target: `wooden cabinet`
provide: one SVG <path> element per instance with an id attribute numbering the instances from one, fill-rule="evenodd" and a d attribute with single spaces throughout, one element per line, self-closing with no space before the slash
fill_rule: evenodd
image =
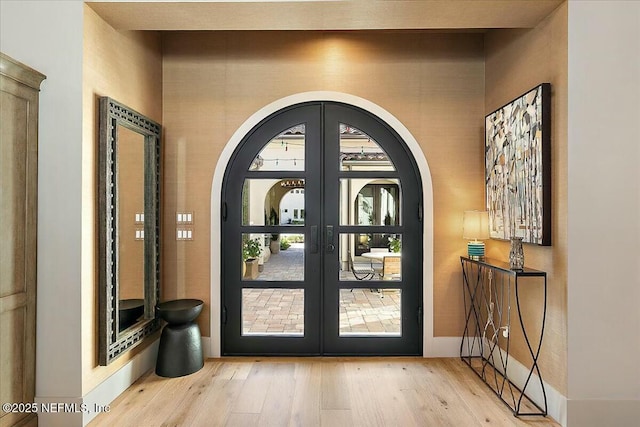
<path id="1" fill-rule="evenodd" d="M 33 402 L 35 390 L 36 289 L 37 192 L 38 100 L 40 83 L 46 76 L 0 53 L 0 403 L 26 403 Z M 37 425 L 35 414 L 0 411 L 0 426 Z"/>

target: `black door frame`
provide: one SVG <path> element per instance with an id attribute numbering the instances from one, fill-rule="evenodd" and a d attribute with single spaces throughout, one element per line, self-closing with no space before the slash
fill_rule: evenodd
<path id="1" fill-rule="evenodd" d="M 228 316 L 225 303 L 232 299 L 239 300 L 243 283 L 224 286 L 228 279 L 225 272 L 236 271 L 235 257 L 221 257 L 222 354 L 422 355 L 422 263 L 409 263 L 411 259 L 423 260 L 422 187 L 420 173 L 412 154 L 398 133 L 378 117 L 361 108 L 338 102 L 306 102 L 289 106 L 270 115 L 259 122 L 238 144 L 226 167 L 222 187 L 221 253 L 240 253 L 240 240 L 227 235 L 228 227 L 238 225 L 237 220 L 241 218 L 236 209 L 241 192 L 236 187 L 246 178 L 252 178 L 248 166 L 265 143 L 285 129 L 305 122 L 307 127 L 305 143 L 311 151 L 304 158 L 339 158 L 339 144 L 328 143 L 325 147 L 324 141 L 339 140 L 339 127 L 334 124 L 344 123 L 364 131 L 381 145 L 396 165 L 401 165 L 395 172 L 339 172 L 338 162 L 307 162 L 304 172 L 257 172 L 255 178 L 305 178 L 306 176 L 323 176 L 325 178 L 312 183 L 312 180 L 305 180 L 305 200 L 320 200 L 320 197 L 331 194 L 332 201 L 324 200 L 324 213 L 305 207 L 307 217 L 303 229 L 307 243 L 317 236 L 318 247 L 305 249 L 305 271 L 321 271 L 320 275 L 305 275 L 305 299 L 319 300 L 315 308 L 305 303 L 305 337 L 251 336 L 244 339 L 241 332 L 241 316 Z M 393 227 L 393 231 L 413 238 L 403 241 L 403 283 L 413 283 L 413 287 L 403 286 L 403 291 L 410 290 L 411 295 L 403 296 L 403 337 L 341 337 L 338 334 L 338 316 L 328 316 L 321 322 L 325 307 L 338 307 L 339 288 L 370 287 L 371 285 L 339 282 L 337 268 L 339 251 L 328 250 L 328 234 L 325 225 L 332 225 L 336 236 L 342 233 L 376 232 L 375 227 L 339 226 L 338 191 L 325 191 L 325 182 L 339 182 L 340 178 L 375 177 L 375 178 L 399 178 L 403 195 L 401 198 L 402 225 Z M 277 226 L 242 227 L 244 233 L 282 233 L 284 230 Z M 229 327 L 240 331 L 240 339 L 230 345 L 225 334 Z M 300 287 L 299 284 L 292 286 L 292 282 L 274 286 L 274 282 L 252 283 L 252 287 Z M 379 286 L 396 288 L 399 285 L 395 282 L 392 285 L 380 283 Z M 229 173 L 234 172 L 244 179 L 233 179 L 239 177 Z M 225 224 L 226 221 L 236 221 L 236 224 Z M 263 143 L 253 145 L 253 140 Z"/>

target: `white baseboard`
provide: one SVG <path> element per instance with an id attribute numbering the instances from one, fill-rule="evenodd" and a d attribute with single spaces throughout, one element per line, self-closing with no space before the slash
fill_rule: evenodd
<path id="1" fill-rule="evenodd" d="M 448 357 L 459 357 L 460 353 L 460 345 L 462 338 L 460 337 L 433 337 L 433 338 L 425 340 L 423 351 L 423 355 L 425 358 Z"/>
<path id="2" fill-rule="evenodd" d="M 640 419 L 640 400 L 609 400 L 593 399 L 583 400 L 569 399 L 567 402 L 567 421 L 564 425 L 568 427 L 598 427 L 605 426 L 628 427 L 636 427 Z"/>
<path id="3" fill-rule="evenodd" d="M 567 422 L 567 398 L 559 392 L 547 382 L 543 380 L 544 388 L 547 400 L 547 415 L 552 418 L 564 426 Z M 511 356 L 507 356 L 506 352 L 498 347 L 494 351 L 494 360 L 498 361 L 500 357 L 499 351 L 503 359 L 507 360 L 508 372 L 508 377 L 511 382 L 521 389 L 523 388 L 530 371 L 527 367 Z M 544 409 L 544 397 L 540 383 L 539 377 L 534 372 L 525 391 L 526 395 L 535 403 Z"/>
<path id="4" fill-rule="evenodd" d="M 201 337 L 202 341 L 203 355 L 205 359 L 209 358 L 213 358 L 214 356 L 211 346 L 212 346 L 212 341 L 210 337 Z"/>

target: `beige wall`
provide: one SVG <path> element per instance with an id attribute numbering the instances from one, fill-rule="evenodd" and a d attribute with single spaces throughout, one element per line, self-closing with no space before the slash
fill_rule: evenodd
<path id="1" fill-rule="evenodd" d="M 83 199 L 82 214 L 86 225 L 82 232 L 83 247 L 82 272 L 82 383 L 83 394 L 87 393 L 130 360 L 144 345 L 124 355 L 107 367 L 98 366 L 98 343 L 97 246 L 97 236 L 95 226 L 97 220 L 96 169 L 98 148 L 98 97 L 109 96 L 160 123 L 162 118 L 162 87 L 161 44 L 160 35 L 152 32 L 117 32 L 100 18 L 93 10 L 84 6 L 83 73 Z"/>
<path id="2" fill-rule="evenodd" d="M 567 181 L 568 168 L 567 153 L 568 148 L 567 135 L 568 72 L 567 65 L 567 4 L 565 3 L 535 28 L 530 30 L 499 30 L 487 32 L 485 40 L 486 66 L 486 85 L 485 114 L 489 113 L 542 82 L 551 82 L 552 92 L 551 143 L 552 155 L 552 247 L 525 245 L 524 249 L 526 266 L 548 272 L 548 310 L 540 362 L 543 378 L 563 394 L 567 395 Z M 542 295 L 537 286 L 522 286 L 521 301 L 527 327 L 536 325 L 542 305 Z M 511 353 L 525 365 L 530 358 L 526 352 L 522 338 L 514 327 Z M 488 256 L 499 259 L 508 259 L 509 243 L 492 240 L 487 243 Z"/>
<path id="3" fill-rule="evenodd" d="M 204 336 L 220 333 L 209 328 L 210 279 L 210 237 L 210 212 L 212 175 L 220 153 L 231 136 L 250 115 L 271 102 L 294 93 L 319 90 L 343 92 L 361 97 L 381 106 L 399 119 L 415 137 L 424 151 L 431 170 L 434 190 L 434 212 L 434 276 L 435 336 L 460 336 L 463 328 L 463 317 L 459 255 L 465 253 L 466 245 L 461 236 L 462 212 L 467 209 L 480 209 L 483 205 L 483 177 L 482 145 L 484 106 L 484 56 L 482 34 L 395 33 L 387 32 L 180 32 L 163 34 L 163 74 L 165 150 L 163 262 L 164 266 L 164 298 L 198 297 L 208 303 L 199 321 Z M 194 240 L 175 242 L 175 211 L 195 211 Z"/>
<path id="4" fill-rule="evenodd" d="M 553 83 L 553 246 L 548 248 L 525 246 L 528 266 L 549 271 L 549 310 L 541 365 L 545 379 L 566 394 L 566 234 L 566 126 L 566 5 L 535 29 L 491 31 L 484 37 L 479 34 L 340 32 L 181 32 L 164 34 L 161 60 L 158 36 L 152 33 L 118 33 L 85 7 L 85 145 L 95 157 L 95 97 L 106 94 L 162 123 L 165 132 L 163 266 L 163 299 L 188 297 L 203 299 L 207 305 L 199 320 L 204 337 L 219 333 L 209 326 L 210 276 L 210 237 L 210 197 L 213 171 L 219 155 L 232 134 L 254 112 L 277 99 L 300 92 L 319 90 L 344 92 L 370 100 L 393 114 L 410 130 L 424 151 L 432 174 L 434 201 L 434 336 L 460 336 L 463 326 L 459 255 L 465 253 L 465 242 L 461 236 L 462 211 L 483 208 L 483 116 L 543 80 Z M 84 386 L 90 389 L 115 369 L 95 367 L 95 310 L 97 295 L 87 287 L 83 300 L 83 318 L 92 320 L 83 330 L 83 344 Z M 175 241 L 175 212 L 194 211 L 194 241 Z M 488 241 L 488 255 L 505 260 L 509 249 L 506 242 Z M 525 313 L 534 312 L 540 299 L 535 295 L 526 295 Z M 518 344 L 513 354 L 526 364 L 527 358 Z M 84 236 L 96 237 L 94 229 Z M 119 367 L 130 355 L 115 363 Z"/>

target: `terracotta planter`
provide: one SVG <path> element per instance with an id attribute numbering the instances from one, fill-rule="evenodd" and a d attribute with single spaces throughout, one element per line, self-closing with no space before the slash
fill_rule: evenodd
<path id="1" fill-rule="evenodd" d="M 244 276 L 245 279 L 250 280 L 254 280 L 258 277 L 259 273 L 259 268 L 258 259 L 253 258 L 255 259 L 248 259 L 245 261 L 246 269 Z"/>

